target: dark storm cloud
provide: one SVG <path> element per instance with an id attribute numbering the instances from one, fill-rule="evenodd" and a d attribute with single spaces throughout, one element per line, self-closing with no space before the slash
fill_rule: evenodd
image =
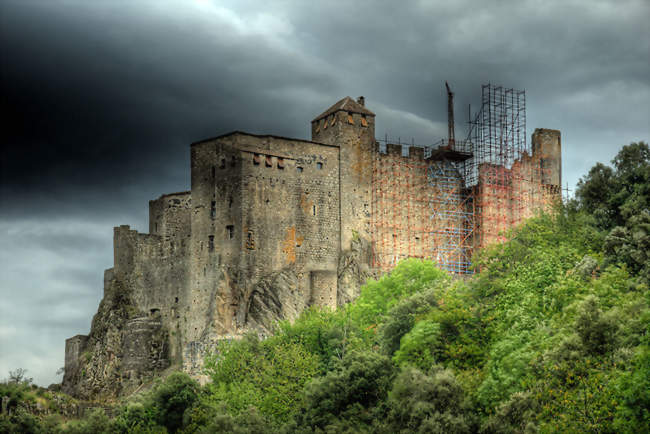
<path id="1" fill-rule="evenodd" d="M 528 136 L 536 126 L 563 130 L 563 177 L 571 186 L 595 161 L 609 161 L 621 145 L 648 138 L 650 83 L 648 20 L 650 9 L 646 1 L 357 1 L 353 2 L 167 1 L 6 1 L 0 6 L 1 82 L 3 117 L 0 177 L 0 373 L 23 365 L 42 383 L 53 381 L 56 369 L 62 364 L 64 338 L 86 332 L 101 296 L 102 270 L 112 265 L 112 225 L 129 224 L 144 232 L 147 228 L 147 201 L 167 192 L 189 189 L 189 142 L 235 130 L 309 138 L 309 120 L 343 96 L 366 95 L 367 106 L 377 113 L 377 133 L 429 145 L 446 134 L 446 97 L 443 82 L 448 79 L 456 93 L 457 134 L 463 135 L 468 103 L 478 109 L 480 84 L 489 82 L 526 90 L 528 109 Z"/>

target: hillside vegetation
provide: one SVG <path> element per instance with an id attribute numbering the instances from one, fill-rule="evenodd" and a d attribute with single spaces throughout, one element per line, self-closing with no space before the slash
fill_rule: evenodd
<path id="1" fill-rule="evenodd" d="M 144 394 L 121 405 L 111 420 L 98 410 L 81 420 L 48 424 L 19 410 L 0 420 L 0 432 L 18 425 L 35 433 L 42 429 L 64 432 L 303 433 L 417 433 L 650 432 L 650 210 L 650 149 L 642 142 L 623 147 L 610 166 L 597 164 L 579 183 L 575 199 L 533 219 L 510 233 L 510 241 L 485 249 L 476 260 L 477 273 L 469 280 L 453 279 L 430 262 L 411 259 L 401 262 L 391 273 L 366 284 L 358 300 L 336 311 L 310 309 L 293 323 L 280 323 L 274 335 L 262 341 L 252 334 L 239 341 L 224 342 L 206 362 L 206 372 L 213 381 L 202 387 L 185 375 L 176 372 Z"/>

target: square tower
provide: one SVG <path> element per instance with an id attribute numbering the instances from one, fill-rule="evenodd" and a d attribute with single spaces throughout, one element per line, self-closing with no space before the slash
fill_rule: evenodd
<path id="1" fill-rule="evenodd" d="M 340 148 L 340 183 L 341 250 L 349 250 L 354 239 L 360 237 L 365 240 L 370 240 L 371 229 L 370 225 L 371 219 L 372 163 L 375 140 L 375 114 L 365 107 L 365 101 L 363 97 L 359 97 L 356 101 L 348 96 L 340 100 L 312 121 L 312 141 L 326 144 L 335 145 Z"/>

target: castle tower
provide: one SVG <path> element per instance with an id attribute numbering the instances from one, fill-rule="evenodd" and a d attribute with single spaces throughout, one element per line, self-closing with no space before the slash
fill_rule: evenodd
<path id="1" fill-rule="evenodd" d="M 542 184 L 558 186 L 558 192 L 561 185 L 561 134 L 559 130 L 538 128 L 533 132 L 531 143 L 532 143 L 533 159 L 540 159 L 540 166 L 542 170 Z"/>
<path id="2" fill-rule="evenodd" d="M 340 149 L 340 169 L 339 173 L 341 230 L 340 236 L 341 250 L 350 250 L 353 239 L 360 237 L 365 240 L 370 240 L 372 172 L 372 154 L 375 141 L 375 114 L 366 108 L 364 97 L 359 97 L 356 101 L 349 97 L 345 97 L 318 116 L 312 122 L 312 141 L 332 145 L 338 145 Z"/>

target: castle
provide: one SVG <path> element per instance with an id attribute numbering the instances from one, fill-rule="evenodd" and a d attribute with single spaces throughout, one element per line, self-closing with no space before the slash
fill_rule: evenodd
<path id="1" fill-rule="evenodd" d="M 452 273 L 470 273 L 472 251 L 503 238 L 503 232 L 552 202 L 561 192 L 561 147 L 559 130 L 536 129 L 529 147 L 511 114 L 521 114 L 517 93 L 488 85 L 483 91 L 491 93 L 475 121 L 474 139 L 456 141 L 453 136 L 434 147 L 423 148 L 379 141 L 375 137 L 375 114 L 366 107 L 364 98 L 343 98 L 311 121 L 311 141 L 237 131 L 191 144 L 191 190 L 163 195 L 149 203 L 149 233 L 139 233 L 126 225 L 114 228 L 114 266 L 104 272 L 104 295 L 88 336 L 78 335 L 66 340 L 64 390 L 82 398 L 123 393 L 149 376 L 168 367 L 179 368 L 198 376 L 204 355 L 221 339 L 232 339 L 251 329 L 266 335 L 278 319 L 295 319 L 308 305 L 334 308 L 355 298 L 365 280 L 391 268 L 403 257 L 430 258 Z M 493 109 L 504 111 L 502 117 L 482 114 Z M 509 98 L 513 104 L 498 107 L 498 99 Z"/>

